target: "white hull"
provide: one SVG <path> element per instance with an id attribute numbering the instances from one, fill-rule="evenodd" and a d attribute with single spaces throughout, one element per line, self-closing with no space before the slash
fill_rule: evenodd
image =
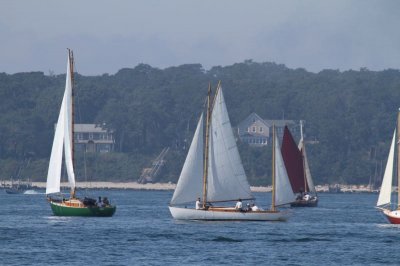
<path id="1" fill-rule="evenodd" d="M 222 220 L 226 221 L 230 220 L 235 221 L 286 221 L 289 217 L 290 214 L 289 211 L 254 211 L 244 212 L 236 211 L 232 209 L 228 208 L 223 208 L 215 210 L 199 210 L 187 208 L 173 207 L 169 206 L 169 209 L 174 219 L 181 220 Z"/>

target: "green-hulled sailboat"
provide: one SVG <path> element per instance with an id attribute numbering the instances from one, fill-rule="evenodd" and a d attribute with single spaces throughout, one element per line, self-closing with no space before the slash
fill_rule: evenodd
<path id="1" fill-rule="evenodd" d="M 110 217 L 116 212 L 116 206 L 110 204 L 106 197 L 101 202 L 87 197 L 83 199 L 76 197 L 76 189 L 74 167 L 74 103 L 73 95 L 74 75 L 74 67 L 73 52 L 68 49 L 68 58 L 65 90 L 61 107 L 55 132 L 49 166 L 46 187 L 46 195 L 55 216 L 87 216 Z M 68 179 L 71 190 L 69 200 L 62 197 L 56 197 L 60 192 L 61 171 L 63 158 L 63 150 L 64 154 L 65 166 L 67 171 Z"/>

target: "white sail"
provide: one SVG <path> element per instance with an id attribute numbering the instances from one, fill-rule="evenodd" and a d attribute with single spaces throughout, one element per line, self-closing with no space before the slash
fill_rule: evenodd
<path id="1" fill-rule="evenodd" d="M 393 176 L 394 156 L 394 152 L 396 140 L 396 130 L 394 130 L 393 138 L 392 140 L 386 166 L 384 175 L 380 191 L 379 197 L 377 202 L 377 206 L 388 204 L 391 202 L 392 182 Z"/>
<path id="2" fill-rule="evenodd" d="M 285 205 L 295 201 L 295 196 L 292 190 L 291 186 L 282 156 L 282 155 L 277 136 L 275 134 L 275 141 L 274 139 L 275 145 L 274 144 L 275 154 L 275 206 Z"/>
<path id="3" fill-rule="evenodd" d="M 298 146 L 299 149 L 302 153 L 304 165 L 304 167 L 306 179 L 310 193 L 315 194 L 316 194 L 315 186 L 314 185 L 311 174 L 308 162 L 306 151 L 303 138 L 301 138 L 301 139 Z"/>
<path id="4" fill-rule="evenodd" d="M 64 151 L 65 161 L 67 172 L 69 182 L 71 189 L 75 188 L 75 176 L 73 167 L 72 154 L 73 137 L 72 134 L 72 114 L 73 116 L 72 107 L 72 83 L 70 69 L 70 59 L 68 58 L 67 74 L 66 81 L 65 92 L 68 96 L 66 101 L 65 110 L 65 124 L 64 131 L 65 129 L 64 138 Z"/>
<path id="5" fill-rule="evenodd" d="M 207 201 L 215 201 L 232 200 L 240 198 L 245 199 L 254 198 L 250 190 L 250 186 L 246 177 L 233 133 L 225 103 L 222 88 L 220 87 L 215 97 L 211 118 L 209 146 L 208 182 L 207 191 Z"/>
<path id="6" fill-rule="evenodd" d="M 64 153 L 69 182 L 72 189 L 75 187 L 75 179 L 72 161 L 72 148 L 71 150 L 72 140 L 71 122 L 72 116 L 72 87 L 70 69 L 70 60 L 68 56 L 67 68 L 66 83 L 64 94 L 56 127 L 50 159 L 46 187 L 46 194 L 56 193 L 60 192 L 60 187 L 63 145 L 64 145 Z"/>
<path id="7" fill-rule="evenodd" d="M 65 123 L 64 124 L 65 116 L 64 112 L 65 108 L 67 95 L 65 90 L 56 127 L 52 148 L 49 164 L 47 179 L 46 186 L 46 194 L 56 193 L 60 192 L 60 186 L 61 172 L 63 148 L 64 135 L 64 131 Z"/>
<path id="8" fill-rule="evenodd" d="M 171 201 L 171 205 L 177 204 L 181 204 L 195 201 L 197 198 L 202 197 L 203 177 L 203 145 L 203 113 L 200 117 L 193 139 L 191 144 L 183 167 L 175 190 Z"/>

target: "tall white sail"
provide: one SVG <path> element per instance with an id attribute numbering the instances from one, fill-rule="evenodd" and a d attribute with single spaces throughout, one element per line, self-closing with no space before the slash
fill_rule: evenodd
<path id="1" fill-rule="evenodd" d="M 278 139 L 275 133 L 275 141 L 274 139 L 275 145 L 274 144 L 275 154 L 275 206 L 285 205 L 295 201 L 295 196 L 293 192 L 284 163 Z"/>
<path id="2" fill-rule="evenodd" d="M 57 123 L 53 142 L 48 171 L 46 186 L 46 194 L 56 193 L 60 192 L 60 186 L 61 172 L 63 148 L 64 136 L 64 132 L 65 122 L 64 124 L 65 116 L 65 108 L 67 95 L 67 91 L 65 91 L 63 98 Z"/>
<path id="3" fill-rule="evenodd" d="M 207 191 L 207 201 L 215 201 L 232 200 L 240 198 L 245 199 L 250 198 L 254 198 L 250 190 L 250 186 L 246 177 L 233 133 L 225 103 L 222 88 L 220 87 L 215 97 L 211 118 L 209 146 L 208 182 Z"/>
<path id="4" fill-rule="evenodd" d="M 72 88 L 70 68 L 70 60 L 68 56 L 67 68 L 66 83 L 63 99 L 57 123 L 50 159 L 46 187 L 46 194 L 56 193 L 60 192 L 60 185 L 63 147 L 64 145 L 64 153 L 69 182 L 72 189 L 75 187 L 75 179 L 72 161 L 72 148 L 71 150 L 72 140 L 71 122 L 72 116 Z"/>
<path id="5" fill-rule="evenodd" d="M 73 167 L 72 154 L 73 137 L 72 134 L 72 114 L 73 116 L 72 107 L 72 83 L 70 69 L 70 59 L 68 58 L 67 74 L 66 81 L 65 92 L 68 96 L 66 101 L 65 110 L 65 124 L 64 131 L 65 129 L 64 138 L 64 151 L 65 161 L 68 177 L 69 182 L 71 189 L 75 188 L 75 176 Z"/>
<path id="6" fill-rule="evenodd" d="M 203 177 L 203 145 L 203 113 L 199 119 L 195 133 L 191 144 L 183 167 L 175 190 L 171 201 L 171 205 L 177 204 L 181 204 L 195 201 L 197 198 L 202 197 Z"/>
<path id="7" fill-rule="evenodd" d="M 311 174 L 308 162 L 306 151 L 303 138 L 301 138 L 301 139 L 298 146 L 299 149 L 302 153 L 303 157 L 304 167 L 306 179 L 308 186 L 309 189 L 312 194 L 316 194 L 315 186 L 314 185 Z"/>
<path id="8" fill-rule="evenodd" d="M 391 202 L 392 182 L 393 176 L 394 156 L 394 152 L 396 141 L 396 130 L 394 130 L 394 132 L 392 140 L 386 166 L 384 175 L 380 191 L 379 197 L 377 202 L 377 206 L 388 204 Z"/>

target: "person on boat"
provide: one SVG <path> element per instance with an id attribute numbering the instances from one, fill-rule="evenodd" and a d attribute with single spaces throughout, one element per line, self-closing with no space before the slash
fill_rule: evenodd
<path id="1" fill-rule="evenodd" d="M 107 197 L 104 197 L 103 200 L 103 205 L 105 206 L 109 206 L 110 205 L 109 201 Z"/>
<path id="2" fill-rule="evenodd" d="M 202 209 L 202 207 L 201 203 L 200 198 L 198 198 L 195 204 L 196 211 L 197 210 Z"/>
<path id="3" fill-rule="evenodd" d="M 252 209 L 249 202 L 248 204 L 247 202 L 246 207 L 246 211 L 252 211 Z"/>
<path id="4" fill-rule="evenodd" d="M 308 201 L 309 201 L 311 197 L 310 197 L 309 193 L 306 192 L 303 197 L 303 200 Z"/>
<path id="5" fill-rule="evenodd" d="M 242 211 L 242 205 L 243 207 L 242 202 L 242 201 L 243 200 L 239 199 L 236 204 L 235 207 L 236 210 L 241 211 Z"/>
<path id="6" fill-rule="evenodd" d="M 101 197 L 98 198 L 97 206 L 99 207 L 103 207 L 103 205 Z"/>
<path id="7" fill-rule="evenodd" d="M 251 209 L 253 211 L 258 211 L 261 210 L 257 207 L 259 206 L 257 206 L 253 203 L 252 202 Z"/>

